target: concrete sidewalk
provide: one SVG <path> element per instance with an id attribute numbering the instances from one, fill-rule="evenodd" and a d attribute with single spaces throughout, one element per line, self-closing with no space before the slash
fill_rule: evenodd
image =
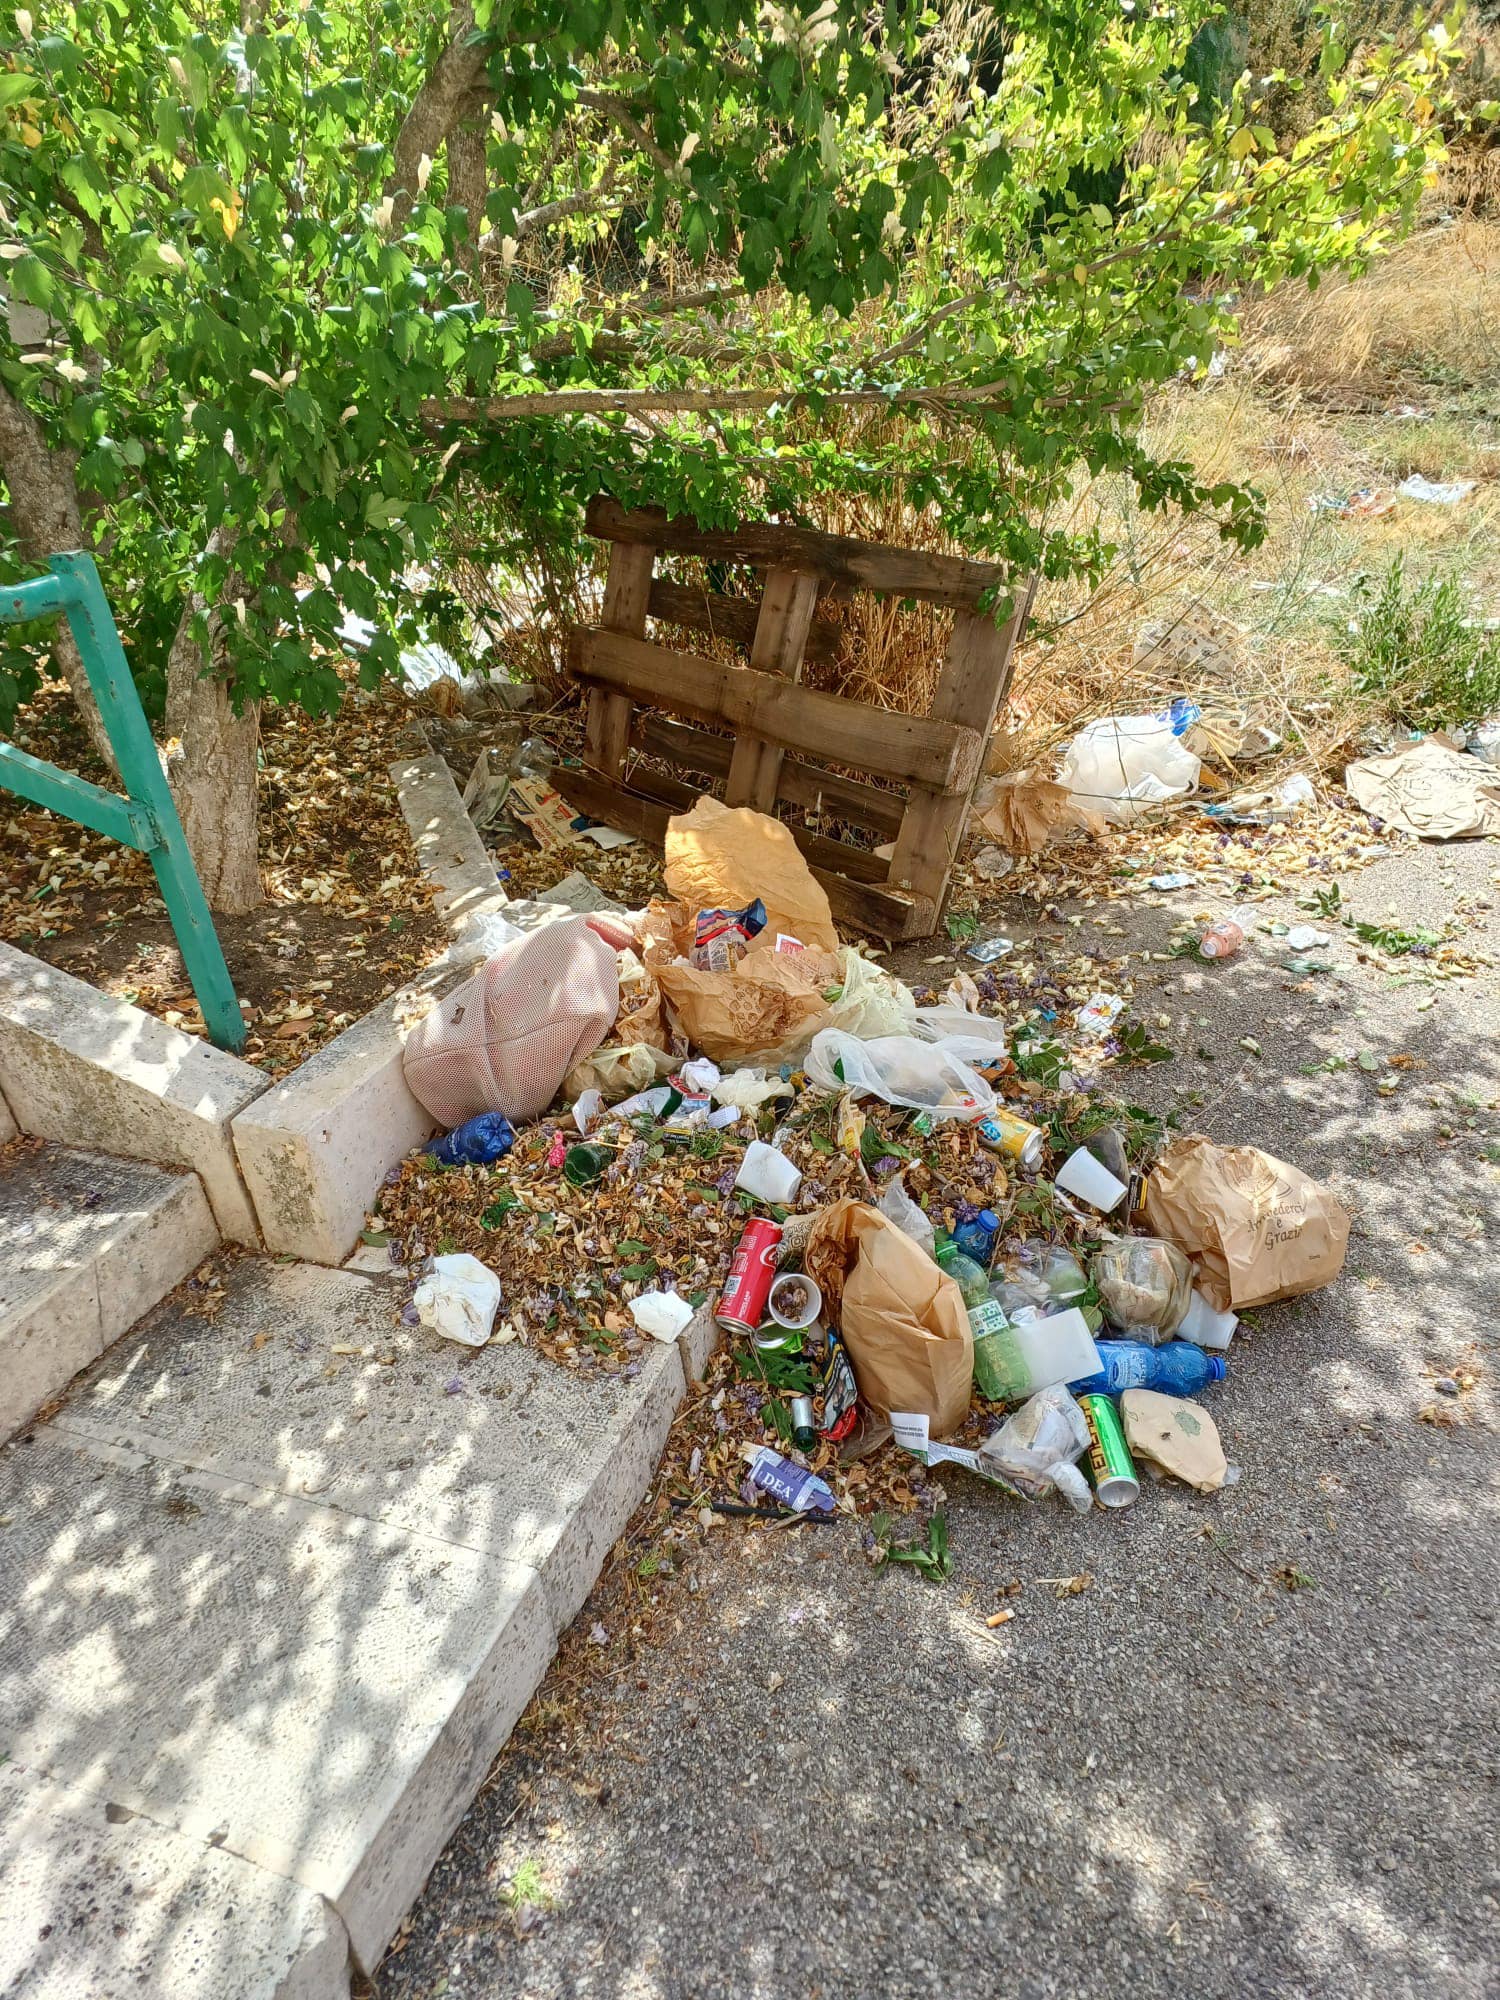
<path id="1" fill-rule="evenodd" d="M 105 1353 L 52 1416 L 25 1429 L 0 1454 L 0 1988 L 31 2000 L 335 2000 L 355 1968 L 374 1966 L 527 1701 L 649 1479 L 686 1384 L 678 1346 L 651 1346 L 627 1373 L 589 1381 L 516 1345 L 465 1351 L 396 1321 L 403 1290 L 388 1280 L 247 1258 L 228 1264 L 222 1296 L 183 1287 Z"/>
<path id="2" fill-rule="evenodd" d="M 657 1622 L 624 1665 L 590 1679 L 579 1656 L 560 1663 L 434 1872 L 403 1945 L 379 1970 L 382 2000 L 784 2000 L 786 1996 L 1081 1995 L 1477 2000 L 1500 1982 L 1500 1886 L 1494 1870 L 1497 1600 L 1494 1249 L 1500 1213 L 1500 1065 L 1493 966 L 1471 985 L 1407 986 L 1357 964 L 1341 931 L 1339 979 L 1294 992 L 1261 947 L 1220 968 L 1136 963 L 1137 1012 L 1169 1015 L 1175 1063 L 1120 1074 L 1129 1094 L 1219 1138 L 1258 1142 L 1330 1180 L 1359 1212 L 1345 1275 L 1330 1291 L 1255 1315 L 1213 1404 L 1241 1482 L 1213 1499 L 1164 1485 L 1119 1518 L 1018 1507 L 953 1473 L 946 1480 L 956 1573 L 944 1588 L 868 1568 L 849 1529 L 710 1536 L 683 1573 L 651 1578 Z M 1345 885 L 1360 916 L 1437 924 L 1465 895 L 1491 900 L 1500 848 L 1489 842 L 1402 855 Z M 1160 949 L 1172 913 L 1114 904 L 1095 915 L 1128 926 L 1130 949 Z M 1343 1054 L 1411 1055 L 1393 1097 Z M 982 1622 L 1008 1580 L 1022 1582 L 1015 1621 L 993 1633 Z M 1470 947 L 1497 953 L 1496 917 L 1467 904 Z M 1481 1374 L 1478 1390 L 1451 1402 L 1433 1384 L 1460 1366 Z M 1067 1597 L 1047 1580 L 1087 1573 L 1089 1585 Z M 1016 906 L 1014 928 L 1057 930 Z"/>

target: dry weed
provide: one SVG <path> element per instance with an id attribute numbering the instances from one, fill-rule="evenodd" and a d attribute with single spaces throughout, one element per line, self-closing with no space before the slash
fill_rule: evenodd
<path id="1" fill-rule="evenodd" d="M 1256 379 L 1267 386 L 1296 389 L 1343 407 L 1367 407 L 1395 400 L 1403 389 L 1430 383 L 1475 386 L 1500 379 L 1500 222 L 1467 217 L 1428 225 L 1357 280 L 1331 280 L 1312 293 L 1303 285 L 1287 285 L 1247 309 L 1244 324 L 1244 356 Z"/>

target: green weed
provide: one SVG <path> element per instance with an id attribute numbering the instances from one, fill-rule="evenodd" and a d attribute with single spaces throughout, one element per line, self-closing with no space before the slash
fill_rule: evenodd
<path id="1" fill-rule="evenodd" d="M 1452 578 L 1407 584 L 1403 556 L 1398 554 L 1379 583 L 1363 578 L 1355 587 L 1357 618 L 1342 644 L 1357 690 L 1384 698 L 1398 719 L 1421 729 L 1481 718 L 1500 708 L 1500 636 L 1476 624 L 1460 584 Z"/>

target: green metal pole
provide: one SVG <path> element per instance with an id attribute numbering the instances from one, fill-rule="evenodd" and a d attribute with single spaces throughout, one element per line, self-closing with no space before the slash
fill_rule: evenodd
<path id="1" fill-rule="evenodd" d="M 85 553 L 54 555 L 48 567 L 63 585 L 67 619 L 115 750 L 125 791 L 148 812 L 158 843 L 148 851 L 210 1038 L 220 1047 L 237 1051 L 245 1045 L 246 1027 L 178 814 L 93 560 Z"/>
<path id="2" fill-rule="evenodd" d="M 67 619 L 114 751 L 126 797 L 122 798 L 7 746 L 0 746 L 0 788 L 9 789 L 121 840 L 149 857 L 212 1042 L 235 1052 L 244 1047 L 246 1028 L 202 888 L 95 564 L 86 553 L 69 553 L 50 558 L 51 575 L 0 589 L 0 625 L 62 613 Z"/>

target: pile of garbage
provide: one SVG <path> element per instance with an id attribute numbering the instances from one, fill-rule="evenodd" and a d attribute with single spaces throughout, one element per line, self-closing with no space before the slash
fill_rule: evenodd
<path id="1" fill-rule="evenodd" d="M 1134 1502 L 1144 1466 L 1210 1493 L 1231 1475 L 1205 1395 L 1224 1378 L 1240 1312 L 1329 1283 L 1342 1266 L 1350 1220 L 1337 1199 L 1294 1167 L 1257 1150 L 1170 1135 L 1159 1120 L 1107 1097 L 1087 1056 L 1115 1029 L 1120 1003 L 1099 993 L 1071 1014 L 1070 1045 L 1036 1009 L 1005 1020 L 966 973 L 928 1003 L 838 937 L 824 893 L 780 823 L 703 797 L 667 830 L 665 896 L 637 912 L 568 917 L 506 944 L 413 1030 L 403 1058 L 409 1087 L 449 1132 L 393 1174 L 366 1235 L 417 1279 L 407 1315 L 468 1346 L 520 1337 L 569 1366 L 631 1371 L 650 1340 L 672 1341 L 711 1315 L 724 1341 L 706 1404 L 712 1426 L 679 1470 L 683 1505 L 784 1518 L 855 1512 L 905 1491 L 920 1468 L 952 1464 L 1028 1503 L 1055 1493 L 1080 1512 Z"/>

